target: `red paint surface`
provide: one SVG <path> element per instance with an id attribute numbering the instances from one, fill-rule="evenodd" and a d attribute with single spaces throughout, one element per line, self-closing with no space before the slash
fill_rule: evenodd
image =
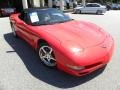
<path id="1" fill-rule="evenodd" d="M 75 21 L 75 20 L 63 23 L 51 25 L 37 26 L 31 26 L 26 24 L 21 20 L 18 18 L 18 14 L 15 14 L 10 17 L 11 22 L 15 25 L 17 35 L 27 41 L 33 48 L 37 49 L 38 45 L 38 40 L 41 39 L 45 40 L 54 50 L 55 55 L 57 62 L 57 67 L 62 70 L 68 73 L 76 76 L 80 76 L 85 75 L 94 71 L 102 67 L 108 63 L 112 55 L 114 44 L 114 42 L 111 36 L 102 29 L 94 24 L 88 22 L 80 21 Z M 71 69 L 66 66 L 67 64 L 71 65 L 80 66 L 84 66 L 85 68 L 86 69 L 82 70 L 79 71 Z"/>

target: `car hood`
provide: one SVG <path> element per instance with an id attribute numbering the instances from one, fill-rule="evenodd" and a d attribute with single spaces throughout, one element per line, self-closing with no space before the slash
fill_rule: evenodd
<path id="1" fill-rule="evenodd" d="M 52 36 L 56 38 L 60 41 L 61 44 L 65 46 L 65 45 L 69 46 L 70 44 L 71 48 L 73 46 L 80 46 L 84 48 L 85 48 L 97 45 L 104 41 L 105 37 L 105 36 L 104 32 L 99 29 L 101 28 L 91 23 L 86 22 L 82 21 L 78 21 L 72 20 L 74 21 L 70 21 L 68 22 L 62 23 L 51 25 L 42 26 L 42 28 L 46 33 L 51 35 Z"/>

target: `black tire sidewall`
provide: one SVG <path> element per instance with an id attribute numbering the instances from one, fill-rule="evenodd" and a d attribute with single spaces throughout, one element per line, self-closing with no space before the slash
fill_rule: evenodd
<path id="1" fill-rule="evenodd" d="M 76 10 L 76 14 L 80 14 L 81 12 L 81 10 Z"/>
<path id="2" fill-rule="evenodd" d="M 102 12 L 101 10 L 97 10 L 97 14 L 99 15 L 103 13 Z"/>

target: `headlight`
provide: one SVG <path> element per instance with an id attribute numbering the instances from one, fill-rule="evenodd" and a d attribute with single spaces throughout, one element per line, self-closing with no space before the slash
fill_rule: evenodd
<path id="1" fill-rule="evenodd" d="M 84 50 L 81 48 L 71 48 L 71 51 L 75 53 L 82 52 Z"/>
<path id="2" fill-rule="evenodd" d="M 70 68 L 70 69 L 77 70 L 82 70 L 86 68 L 81 66 L 76 66 L 67 64 L 66 66 Z"/>

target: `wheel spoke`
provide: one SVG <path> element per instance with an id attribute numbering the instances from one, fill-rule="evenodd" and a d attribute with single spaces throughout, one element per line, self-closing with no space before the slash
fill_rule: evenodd
<path id="1" fill-rule="evenodd" d="M 49 58 L 54 61 L 56 61 L 56 59 L 52 56 Z"/>
<path id="2" fill-rule="evenodd" d="M 52 48 L 48 48 L 50 49 L 49 54 L 52 54 L 53 51 Z"/>
<path id="3" fill-rule="evenodd" d="M 42 54 L 41 57 L 43 59 L 47 58 L 45 54 L 44 57 Z"/>
<path id="4" fill-rule="evenodd" d="M 44 52 L 45 55 L 47 53 L 44 48 L 44 47 L 40 49 Z"/>
<path id="5" fill-rule="evenodd" d="M 50 64 L 51 59 L 49 58 L 47 58 L 47 60 Z"/>
<path id="6" fill-rule="evenodd" d="M 42 61 L 48 66 L 55 66 L 56 64 L 56 59 L 54 58 L 53 49 L 51 47 L 47 46 L 42 46 L 40 49 L 39 54 Z"/>

